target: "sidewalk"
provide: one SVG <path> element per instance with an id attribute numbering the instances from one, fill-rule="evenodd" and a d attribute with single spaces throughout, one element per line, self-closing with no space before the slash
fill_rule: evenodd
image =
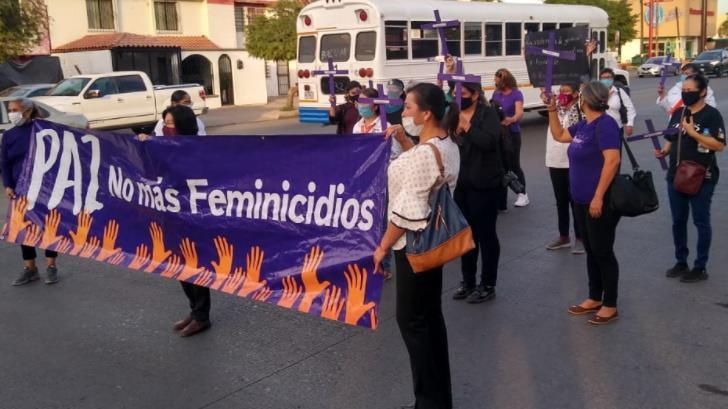
<path id="1" fill-rule="evenodd" d="M 216 109 L 212 109 L 201 117 L 205 123 L 206 127 L 218 127 L 246 123 L 270 121 L 287 118 L 293 118 L 298 116 L 298 100 L 294 99 L 294 110 L 290 111 L 280 111 L 286 105 L 286 96 L 270 98 L 268 104 L 262 105 L 234 106 L 228 106 Z"/>

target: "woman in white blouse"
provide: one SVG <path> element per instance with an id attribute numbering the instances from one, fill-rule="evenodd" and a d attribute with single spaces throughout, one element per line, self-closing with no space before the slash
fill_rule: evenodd
<path id="1" fill-rule="evenodd" d="M 460 167 L 460 157 L 459 150 L 453 139 L 459 123 L 459 110 L 454 104 L 448 108 L 444 92 L 435 85 L 423 83 L 412 87 L 407 94 L 403 116 L 403 127 L 395 126 L 389 129 L 387 135 L 401 141 L 406 139 L 404 131 L 413 136 L 419 136 L 420 144 L 409 148 L 390 164 L 388 172 L 389 186 L 388 226 L 380 244 L 374 254 L 374 261 L 378 272 L 389 249 L 394 249 L 396 268 L 397 302 L 397 321 L 410 358 L 414 384 L 415 408 L 452 409 L 452 403 L 447 333 L 441 306 L 442 279 L 443 267 L 415 274 L 405 255 L 406 230 L 417 231 L 425 228 L 431 210 L 429 204 L 433 188 L 448 183 L 452 192 L 455 188 Z M 425 144 L 430 144 L 437 148 L 441 155 L 444 169 L 440 171 L 433 149 Z"/>

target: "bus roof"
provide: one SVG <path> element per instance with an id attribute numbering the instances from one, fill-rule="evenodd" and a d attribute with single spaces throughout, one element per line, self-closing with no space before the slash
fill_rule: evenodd
<path id="1" fill-rule="evenodd" d="M 429 21 L 434 20 L 433 10 L 439 10 L 441 15 L 444 20 L 458 19 L 462 21 L 517 21 L 566 22 L 570 21 L 576 23 L 587 22 L 594 27 L 606 27 L 608 23 L 608 15 L 604 10 L 591 6 L 551 4 L 522 4 L 478 2 L 447 0 L 319 0 L 308 5 L 302 10 L 301 14 L 309 13 L 323 9 L 336 9 L 356 7 L 369 7 L 383 18 L 389 20 L 416 20 Z"/>

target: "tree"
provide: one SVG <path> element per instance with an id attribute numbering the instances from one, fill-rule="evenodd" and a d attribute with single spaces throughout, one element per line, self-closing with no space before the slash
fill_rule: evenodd
<path id="1" fill-rule="evenodd" d="M 619 30 L 622 44 L 637 38 L 635 26 L 639 20 L 639 16 L 632 13 L 631 5 L 628 0 L 544 0 L 548 4 L 567 4 L 596 6 L 604 10 L 609 15 L 608 38 L 608 46 L 612 47 L 616 46 L 613 33 Z"/>
<path id="2" fill-rule="evenodd" d="M 288 61 L 296 58 L 296 42 L 297 38 L 296 25 L 298 15 L 303 6 L 302 1 L 292 0 L 280 0 L 273 8 L 270 13 L 254 18 L 246 28 L 245 35 L 246 48 L 251 56 L 265 60 Z"/>
<path id="3" fill-rule="evenodd" d="M 47 32 L 48 24 L 46 7 L 43 0 L 1 0 L 0 5 L 0 45 L 0 63 L 23 55 L 33 48 Z"/>
<path id="4" fill-rule="evenodd" d="M 719 35 L 724 36 L 728 36 L 728 19 L 726 19 L 721 25 L 719 28 Z"/>

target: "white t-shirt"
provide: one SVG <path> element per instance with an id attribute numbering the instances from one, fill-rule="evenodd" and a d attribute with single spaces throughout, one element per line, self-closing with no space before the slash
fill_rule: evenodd
<path id="1" fill-rule="evenodd" d="M 623 89 L 612 86 L 610 90 L 610 96 L 608 102 L 609 108 L 606 113 L 614 119 L 620 127 L 627 126 L 633 127 L 635 119 L 637 115 L 634 105 L 629 95 Z M 622 124 L 620 113 L 621 104 L 620 101 L 620 95 L 621 93 L 622 101 L 627 111 L 627 124 Z"/>
<path id="2" fill-rule="evenodd" d="M 353 130 L 353 134 L 374 133 L 383 133 L 382 124 L 381 126 L 381 121 L 378 116 L 377 119 L 372 125 L 371 129 L 365 129 L 365 121 L 363 117 L 354 125 Z M 390 158 L 390 162 L 398 157 L 404 151 L 402 146 L 397 140 L 393 138 L 391 151 Z M 387 127 L 392 126 L 387 121 Z"/>
<path id="3" fill-rule="evenodd" d="M 164 119 L 160 119 L 156 125 L 154 129 L 154 134 L 157 136 L 163 136 L 163 128 L 165 124 Z M 198 136 L 206 136 L 206 129 L 204 124 L 200 119 L 199 117 L 196 118 L 198 129 Z"/>
<path id="4" fill-rule="evenodd" d="M 547 127 L 547 134 L 545 162 L 547 167 L 565 169 L 569 168 L 569 162 L 567 153 L 570 143 L 562 143 L 554 140 L 550 127 Z M 565 129 L 577 123 L 580 119 L 578 103 L 574 103 L 571 107 L 567 108 L 560 106 L 557 107 L 557 114 L 562 127 Z"/>

